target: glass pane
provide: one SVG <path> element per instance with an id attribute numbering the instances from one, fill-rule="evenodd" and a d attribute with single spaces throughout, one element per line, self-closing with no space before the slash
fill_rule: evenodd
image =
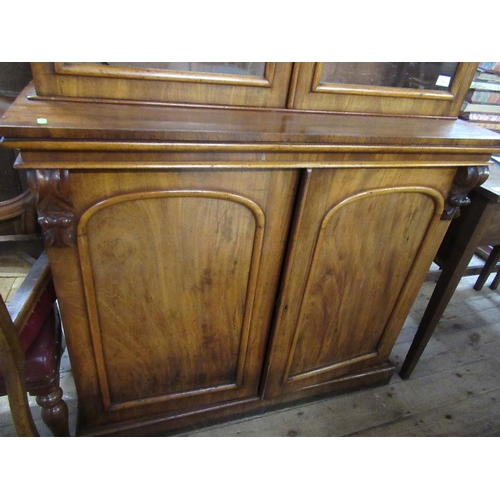
<path id="1" fill-rule="evenodd" d="M 404 88 L 438 90 L 449 90 L 453 77 L 458 66 L 458 62 L 334 62 L 323 63 L 320 83 L 330 83 Z"/>
<path id="2" fill-rule="evenodd" d="M 168 70 L 184 72 L 192 72 L 211 73 L 251 76 L 260 77 L 264 77 L 265 66 L 266 62 L 103 62 L 99 63 L 77 63 L 80 64 L 96 64 L 124 68 L 135 68 L 159 70 Z M 66 63 L 69 64 L 76 64 L 74 63 Z"/>

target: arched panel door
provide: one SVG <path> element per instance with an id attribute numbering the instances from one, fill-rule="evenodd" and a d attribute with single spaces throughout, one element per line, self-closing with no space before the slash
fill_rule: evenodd
<path id="1" fill-rule="evenodd" d="M 249 199 L 223 192 L 181 190 L 134 193 L 114 197 L 96 205 L 85 213 L 79 225 L 79 246 L 95 356 L 105 408 L 116 408 L 148 403 L 151 399 L 187 397 L 199 391 L 212 392 L 241 389 L 244 379 L 249 333 L 262 250 L 265 216 L 260 207 Z M 140 226 L 155 238 L 137 238 L 137 231 Z M 128 364 L 131 356 L 135 363 Z"/>
<path id="2" fill-rule="evenodd" d="M 441 222 L 444 200 L 441 190 L 426 186 L 424 171 L 391 172 L 374 169 L 350 173 L 346 171 L 312 172 L 306 182 L 302 207 L 289 255 L 270 360 L 270 373 L 267 386 L 268 394 L 289 393 L 316 385 L 385 362 L 416 292 L 415 279 L 432 261 L 433 248 L 436 244 L 436 234 L 443 231 L 447 223 Z M 328 192 L 326 204 L 314 203 L 319 191 Z M 441 188 L 445 190 L 451 175 L 443 172 Z M 361 178 L 364 185 L 362 189 L 356 185 Z"/>
<path id="3" fill-rule="evenodd" d="M 259 397 L 259 386 L 272 311 L 294 198 L 297 173 L 292 171 L 239 173 L 240 180 L 231 171 L 205 173 L 152 173 L 137 175 L 130 173 L 130 189 L 119 184 L 116 175 L 104 173 L 94 182 L 95 191 L 85 199 L 77 199 L 75 205 L 84 207 L 79 218 L 77 242 L 89 335 L 87 346 L 82 335 L 81 350 L 86 349 L 84 370 L 90 371 L 93 362 L 96 393 L 91 395 L 95 414 L 85 417 L 90 421 L 137 418 L 153 415 L 194 411 L 237 399 Z M 74 186 L 80 182 L 79 176 L 73 176 Z M 239 189 L 246 181 L 251 187 Z"/>

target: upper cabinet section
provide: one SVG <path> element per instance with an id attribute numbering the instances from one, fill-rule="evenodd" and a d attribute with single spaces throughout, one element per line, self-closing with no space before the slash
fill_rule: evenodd
<path id="1" fill-rule="evenodd" d="M 286 103 L 293 63 L 251 62 L 161 62 L 143 63 L 121 62 L 82 63 L 67 62 L 63 63 L 31 63 L 36 91 L 39 96 L 55 96 L 113 99 L 190 104 L 197 104 L 284 108 Z"/>
<path id="2" fill-rule="evenodd" d="M 289 107 L 297 109 L 385 115 L 430 116 L 457 117 L 477 67 L 477 63 L 437 62 L 390 62 L 348 63 L 318 62 L 316 63 L 295 63 L 292 82 L 293 88 L 288 103 Z"/>
<path id="3" fill-rule="evenodd" d="M 385 115 L 457 117 L 476 70 L 478 63 L 439 62 L 358 62 L 352 63 L 314 62 L 302 63 L 240 62 L 163 62 L 150 63 L 114 62 L 84 63 L 67 62 L 63 63 L 31 63 L 37 96 L 122 100 L 205 105 L 240 106 L 258 108 L 288 108 L 297 110 Z"/>

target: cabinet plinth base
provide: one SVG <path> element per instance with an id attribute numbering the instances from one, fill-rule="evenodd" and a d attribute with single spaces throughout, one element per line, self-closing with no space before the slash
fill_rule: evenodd
<path id="1" fill-rule="evenodd" d="M 219 424 L 231 420 L 257 415 L 287 407 L 324 398 L 332 397 L 388 384 L 395 370 L 395 366 L 387 362 L 366 370 L 348 375 L 331 381 L 309 387 L 285 396 L 268 400 L 257 398 L 247 398 L 225 404 L 203 408 L 180 414 L 167 413 L 146 418 L 95 427 L 77 425 L 76 436 L 167 436 L 198 429 L 211 425 Z"/>

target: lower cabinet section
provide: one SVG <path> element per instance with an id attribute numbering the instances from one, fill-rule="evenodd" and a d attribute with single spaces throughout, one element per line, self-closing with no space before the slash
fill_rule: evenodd
<path id="1" fill-rule="evenodd" d="M 324 393 L 340 392 L 388 382 L 394 368 L 386 361 L 449 222 L 440 220 L 456 169 L 395 168 L 317 169 L 196 170 L 188 168 L 176 171 L 74 171 L 64 177 L 71 187 L 71 215 L 75 227 L 66 226 L 64 240 L 75 243 L 49 247 L 49 255 L 61 308 L 79 400 L 78 434 L 141 434 L 170 432 Z M 38 186 L 48 184 L 39 198 L 62 190 L 49 171 L 38 171 Z"/>

